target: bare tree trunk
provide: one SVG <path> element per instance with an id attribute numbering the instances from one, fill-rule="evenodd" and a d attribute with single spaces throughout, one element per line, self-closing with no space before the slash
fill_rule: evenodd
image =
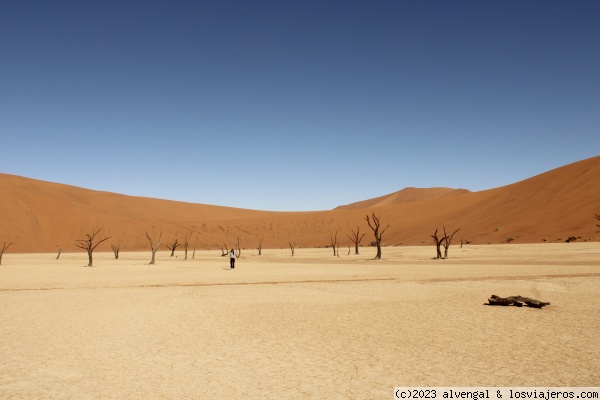
<path id="1" fill-rule="evenodd" d="M 258 255 L 260 256 L 262 252 L 262 244 L 263 240 L 261 237 L 258 242 L 258 246 L 257 251 L 258 249 Z"/>
<path id="2" fill-rule="evenodd" d="M 337 251 L 337 247 L 339 244 L 337 241 L 337 232 L 336 230 L 335 237 L 330 235 L 331 246 L 333 249 L 333 255 L 335 258 L 336 254 L 339 258 L 339 255 Z"/>
<path id="3" fill-rule="evenodd" d="M 190 233 L 186 234 L 184 241 L 184 260 L 187 260 L 188 253 L 189 241 L 189 234 Z"/>
<path id="4" fill-rule="evenodd" d="M 444 248 L 444 258 L 447 259 L 448 257 L 448 251 L 451 243 L 452 237 L 453 239 L 454 234 L 460 230 L 460 228 L 456 230 L 449 236 L 446 233 L 446 229 L 444 225 L 444 244 L 443 242 Z"/>
<path id="5" fill-rule="evenodd" d="M 355 233 L 352 229 L 351 231 L 352 235 L 353 236 L 347 235 L 354 244 L 355 248 L 355 255 L 359 255 L 359 245 L 362 239 L 365 235 L 364 232 L 361 236 L 360 233 L 360 229 L 357 225 L 357 230 Z"/>
<path id="6" fill-rule="evenodd" d="M 172 251 L 171 252 L 170 257 L 173 257 L 174 255 L 174 251 L 175 251 L 177 247 L 182 246 L 180 245 L 182 244 L 178 243 L 178 239 L 175 239 L 173 243 L 171 245 L 167 245 L 167 248 Z"/>
<path id="7" fill-rule="evenodd" d="M 600 214 L 595 214 L 596 219 L 599 221 L 600 221 Z M 597 224 L 597 227 L 600 228 L 600 224 Z"/>
<path id="8" fill-rule="evenodd" d="M 88 267 L 93 267 L 93 252 L 98 245 L 103 242 L 109 239 L 111 237 L 107 237 L 98 241 L 94 244 L 97 235 L 101 229 L 97 229 L 90 234 L 87 234 L 85 239 L 76 240 L 75 245 L 80 248 L 86 250 L 88 257 L 89 262 L 88 263 Z"/>
<path id="9" fill-rule="evenodd" d="M 291 251 L 291 255 L 292 257 L 294 256 L 295 248 L 295 243 L 289 242 L 289 246 Z"/>
<path id="10" fill-rule="evenodd" d="M 2 265 L 2 257 L 4 253 L 13 243 L 11 242 L 7 244 L 6 242 L 3 242 L 3 245 L 1 249 L 0 250 L 0 265 Z"/>
<path id="11" fill-rule="evenodd" d="M 436 228 L 436 230 L 433 235 L 430 235 L 433 239 L 436 246 L 436 255 L 435 259 L 442 259 L 441 246 L 443 240 L 444 240 L 443 236 L 442 238 L 438 238 L 437 233 L 439 228 Z"/>
<path id="12" fill-rule="evenodd" d="M 58 260 L 61 254 L 62 250 L 63 249 L 59 246 L 57 246 L 58 250 L 58 253 L 56 257 L 56 260 Z"/>
<path id="13" fill-rule="evenodd" d="M 530 298 L 521 296 L 520 295 L 514 296 L 510 296 L 505 298 L 495 295 L 491 295 L 489 299 L 488 298 L 488 303 L 484 303 L 484 305 L 503 306 L 512 306 L 521 307 L 524 305 L 534 308 L 541 308 L 545 306 L 552 304 L 550 302 L 545 302 Z"/>
<path id="14" fill-rule="evenodd" d="M 228 251 L 227 246 L 225 243 L 223 248 L 222 246 L 221 249 L 222 253 L 221 256 L 224 257 L 228 255 Z"/>
<path id="15" fill-rule="evenodd" d="M 380 233 L 380 219 L 372 212 L 372 222 L 368 215 L 366 215 L 366 220 L 369 226 L 373 231 L 377 248 L 377 253 L 375 259 L 380 260 L 382 255 L 381 248 L 382 236 L 385 231 L 390 227 L 389 223 Z"/>
<path id="16" fill-rule="evenodd" d="M 196 245 L 195 243 L 194 246 L 192 255 L 192 259 L 195 259 Z"/>
<path id="17" fill-rule="evenodd" d="M 115 259 L 117 259 L 119 258 L 119 254 L 120 244 L 111 244 L 111 248 L 114 254 Z"/>
<path id="18" fill-rule="evenodd" d="M 155 263 L 155 255 L 161 243 L 162 232 L 160 232 L 159 236 L 157 241 L 155 241 L 146 231 L 146 236 L 148 239 L 150 243 L 152 254 L 151 260 L 149 264 L 150 265 L 154 265 Z"/>
<path id="19" fill-rule="evenodd" d="M 236 237 L 237 241 L 237 258 L 240 258 L 241 254 L 241 250 L 240 239 L 239 237 Z"/>

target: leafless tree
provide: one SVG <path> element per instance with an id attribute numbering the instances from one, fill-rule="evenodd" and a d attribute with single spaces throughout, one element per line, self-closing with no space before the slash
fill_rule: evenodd
<path id="1" fill-rule="evenodd" d="M 152 253 L 152 257 L 150 262 L 149 265 L 154 265 L 155 263 L 155 255 L 161 243 L 162 232 L 161 231 L 157 240 L 154 240 L 146 231 L 146 237 L 148 238 L 151 248 Z"/>
<path id="2" fill-rule="evenodd" d="M 436 255 L 435 259 L 442 259 L 442 257 L 441 246 L 444 239 L 444 237 L 440 238 L 439 239 L 437 235 L 439 228 L 436 228 L 436 230 L 433 235 L 430 235 L 433 239 L 436 246 Z"/>
<path id="3" fill-rule="evenodd" d="M 58 260 L 61 254 L 62 250 L 62 248 L 58 245 L 57 244 L 57 249 L 58 253 L 56 257 L 56 260 Z"/>
<path id="4" fill-rule="evenodd" d="M 115 259 L 117 259 L 119 258 L 120 244 L 111 244 L 111 248 L 114 254 Z"/>
<path id="5" fill-rule="evenodd" d="M 87 266 L 92 268 L 93 258 L 93 252 L 99 244 L 109 239 L 110 237 L 103 238 L 97 240 L 96 237 L 101 229 L 97 229 L 90 234 L 86 234 L 86 239 L 82 239 L 76 240 L 75 245 L 78 247 L 87 251 L 89 261 Z"/>
<path id="6" fill-rule="evenodd" d="M 1 249 L 0 250 L 0 266 L 2 263 L 2 257 L 4 253 L 4 252 L 14 243 L 10 242 L 8 244 L 5 242 L 3 242 L 3 245 Z"/>
<path id="7" fill-rule="evenodd" d="M 192 255 L 192 259 L 195 259 L 196 245 L 196 244 L 195 242 Z"/>
<path id="8" fill-rule="evenodd" d="M 167 248 L 172 251 L 171 252 L 170 257 L 173 257 L 174 255 L 174 251 L 175 251 L 177 247 L 182 246 L 180 245 L 182 244 L 178 243 L 178 239 L 176 239 L 169 245 L 167 245 Z"/>
<path id="9" fill-rule="evenodd" d="M 357 225 L 357 229 L 355 233 L 354 230 L 351 230 L 352 236 L 348 235 L 345 235 L 354 243 L 355 249 L 355 255 L 359 255 L 359 245 L 365 234 L 360 235 L 360 229 Z"/>
<path id="10" fill-rule="evenodd" d="M 448 257 L 448 252 L 451 242 L 452 239 L 456 232 L 457 233 L 460 229 L 460 228 L 456 230 L 449 236 L 447 235 L 445 226 L 443 227 L 444 231 L 444 240 L 443 244 L 444 248 L 444 259 L 447 259 Z"/>
<path id="11" fill-rule="evenodd" d="M 291 251 L 291 255 L 292 257 L 294 256 L 295 248 L 295 243 L 289 242 L 289 246 Z"/>
<path id="12" fill-rule="evenodd" d="M 240 239 L 239 237 L 236 237 L 237 241 L 236 245 L 237 249 L 237 258 L 240 258 L 241 254 L 241 250 Z"/>
<path id="13" fill-rule="evenodd" d="M 226 244 L 224 244 L 221 248 L 222 253 L 221 256 L 224 257 L 228 255 L 228 249 Z"/>
<path id="14" fill-rule="evenodd" d="M 258 246 L 257 251 L 258 249 L 258 255 L 260 256 L 262 252 L 262 245 L 263 239 L 261 238 L 259 239 L 258 240 Z"/>
<path id="15" fill-rule="evenodd" d="M 599 221 L 600 221 L 600 214 L 595 214 L 596 219 Z M 600 224 L 597 224 L 597 227 L 600 228 Z"/>
<path id="16" fill-rule="evenodd" d="M 189 232 L 188 232 L 185 237 L 183 247 L 184 245 L 184 260 L 187 260 L 188 253 L 189 241 Z"/>
<path id="17" fill-rule="evenodd" d="M 389 224 L 381 231 L 381 223 L 379 217 L 376 216 L 374 212 L 372 214 L 372 222 L 370 216 L 366 215 L 365 219 L 372 230 L 374 234 L 377 251 L 375 258 L 377 260 L 381 259 L 381 248 L 382 236 L 385 231 L 389 228 Z"/>
<path id="18" fill-rule="evenodd" d="M 433 238 L 436 245 L 436 259 L 448 259 L 448 254 L 449 248 L 453 237 L 460 229 L 455 230 L 449 237 L 448 235 L 445 226 L 443 226 L 444 234 L 441 238 L 437 236 L 438 229 L 437 228 L 433 235 L 429 235 Z M 442 256 L 441 250 L 441 246 L 445 247 L 444 248 L 444 255 Z M 462 246 L 462 240 L 461 242 L 461 248 Z"/>
<path id="19" fill-rule="evenodd" d="M 334 257 L 337 256 L 339 257 L 339 252 L 338 247 L 339 249 L 339 243 L 337 240 L 337 230 L 335 233 L 335 236 L 330 236 L 331 247 L 333 248 L 333 255 Z"/>

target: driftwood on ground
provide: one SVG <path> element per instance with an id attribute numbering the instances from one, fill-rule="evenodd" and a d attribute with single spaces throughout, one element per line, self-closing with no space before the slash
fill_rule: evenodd
<path id="1" fill-rule="evenodd" d="M 489 302 L 484 305 L 508 306 L 514 306 L 521 307 L 524 305 L 534 308 L 541 308 L 545 306 L 551 304 L 548 302 L 544 302 L 534 299 L 518 295 L 516 296 L 511 296 L 504 298 L 500 297 L 496 295 L 491 295 L 488 301 Z"/>

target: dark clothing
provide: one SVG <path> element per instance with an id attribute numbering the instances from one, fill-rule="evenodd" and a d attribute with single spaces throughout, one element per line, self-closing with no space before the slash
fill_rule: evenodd
<path id="1" fill-rule="evenodd" d="M 233 269 L 235 268 L 235 259 L 236 257 L 234 252 L 233 250 L 229 252 L 230 260 L 230 268 Z"/>

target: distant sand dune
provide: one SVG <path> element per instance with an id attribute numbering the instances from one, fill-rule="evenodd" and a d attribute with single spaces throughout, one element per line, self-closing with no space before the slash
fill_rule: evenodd
<path id="1" fill-rule="evenodd" d="M 143 250 L 148 247 L 145 232 L 163 232 L 163 246 L 177 238 L 181 244 L 186 233 L 190 233 L 190 246 L 200 249 L 217 249 L 221 246 L 233 247 L 239 236 L 243 248 L 253 252 L 262 238 L 264 248 L 286 248 L 289 242 L 295 242 L 298 247 L 324 247 L 330 244 L 330 236 L 336 232 L 342 249 L 351 244 L 346 235 L 358 225 L 365 234 L 362 244 L 367 245 L 374 239 L 363 218 L 374 211 L 389 228 L 383 237 L 384 245 L 412 245 L 429 244 L 434 230 L 444 225 L 451 231 L 461 228 L 454 240 L 457 244 L 462 240 L 476 244 L 499 243 L 511 237 L 517 243 L 563 242 L 570 236 L 580 237 L 579 241 L 598 241 L 599 235 L 594 214 L 600 213 L 600 157 L 595 157 L 562 167 L 511 185 L 479 192 L 470 192 L 464 189 L 435 188 L 427 189 L 407 188 L 393 194 L 340 207 L 334 210 L 311 212 L 276 212 L 249 210 L 120 195 L 8 175 L 0 174 L 0 240 L 14 242 L 11 252 L 53 252 L 60 246 L 65 251 L 77 251 L 74 242 L 93 229 L 102 228 L 102 234 L 112 238 L 98 249 L 109 250 L 111 242 L 120 244 L 123 251 Z"/>

